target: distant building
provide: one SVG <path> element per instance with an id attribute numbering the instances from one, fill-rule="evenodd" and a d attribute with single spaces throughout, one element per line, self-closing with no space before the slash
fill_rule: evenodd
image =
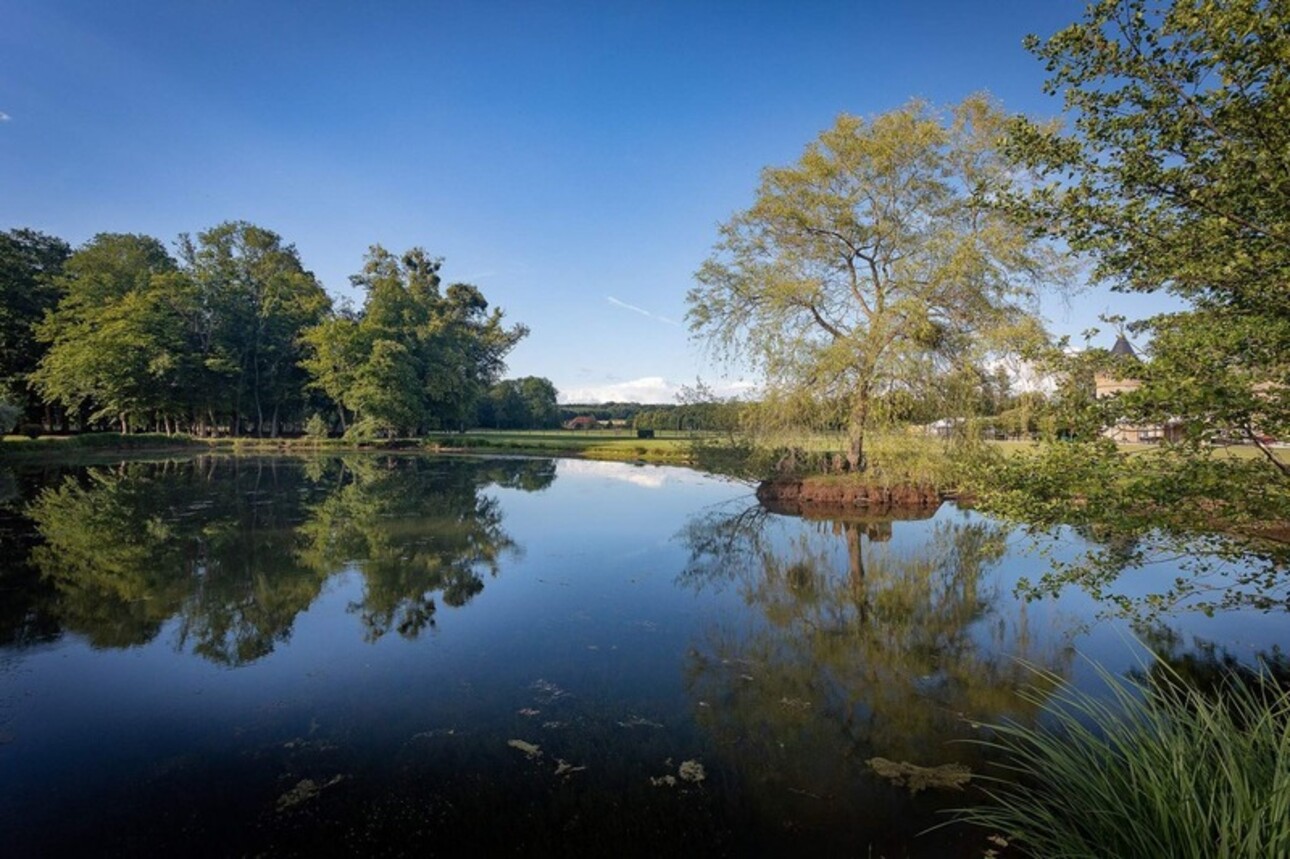
<path id="1" fill-rule="evenodd" d="M 966 420 L 962 418 L 943 418 L 922 426 L 922 431 L 929 436 L 948 439 L 962 434 L 966 425 Z"/>
<path id="2" fill-rule="evenodd" d="M 594 416 L 585 415 L 583 416 L 578 416 L 563 424 L 564 429 L 577 430 L 596 429 L 600 424 Z"/>
<path id="3" fill-rule="evenodd" d="M 1104 428 L 1102 434 L 1119 443 L 1134 442 L 1150 443 L 1163 441 L 1172 442 L 1181 440 L 1183 436 L 1182 422 L 1174 420 L 1151 424 L 1121 420 L 1114 425 Z M 1110 373 L 1097 373 L 1094 378 L 1095 396 L 1099 399 L 1137 390 L 1142 383 L 1137 378 Z M 1124 336 L 1120 335 L 1110 351 L 1112 355 L 1137 363 L 1141 363 L 1134 349 Z"/>

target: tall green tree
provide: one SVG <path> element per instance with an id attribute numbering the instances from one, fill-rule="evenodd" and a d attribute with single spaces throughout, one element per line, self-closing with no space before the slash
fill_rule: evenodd
<path id="1" fill-rule="evenodd" d="M 1046 179 L 1040 186 L 1010 202 L 1033 221 L 1037 232 L 1055 234 L 1094 262 L 1093 276 L 1124 291 L 1167 291 L 1191 303 L 1186 313 L 1160 315 L 1143 323 L 1153 336 L 1153 359 L 1141 369 L 1143 387 L 1116 405 L 1140 419 L 1184 419 L 1195 442 L 1235 431 L 1263 447 L 1268 465 L 1290 480 L 1290 466 L 1279 452 L 1262 444 L 1263 435 L 1290 435 L 1290 132 L 1290 6 L 1278 0 L 1100 0 L 1088 6 L 1083 19 L 1043 41 L 1031 36 L 1027 44 L 1051 72 L 1045 91 L 1061 95 L 1070 121 L 1065 131 L 1018 118 L 1010 130 L 1010 155 Z"/>
<path id="2" fill-rule="evenodd" d="M 476 286 L 453 284 L 444 289 L 439 273 L 443 261 L 417 247 L 398 257 L 377 244 L 368 251 L 362 271 L 350 280 L 366 291 L 364 305 L 358 314 L 333 316 L 302 335 L 310 351 L 303 364 L 312 376 L 312 384 L 329 395 L 342 411 L 352 412 L 355 431 L 393 435 L 440 428 L 464 428 L 475 416 L 478 402 L 504 369 L 504 356 L 528 333 L 524 325 L 505 327 L 501 309 L 492 309 Z"/>
<path id="3" fill-rule="evenodd" d="M 13 229 L 0 234 L 0 397 L 33 413 L 39 406 L 39 401 L 27 378 L 43 354 L 43 348 L 35 336 L 35 326 L 58 302 L 58 290 L 54 282 L 70 252 L 70 247 L 61 239 L 29 229 Z"/>
<path id="4" fill-rule="evenodd" d="M 503 380 L 492 385 L 484 396 L 480 398 L 477 421 L 481 426 L 503 429 L 538 429 L 559 427 L 560 421 L 557 390 L 547 378 L 530 376 L 517 379 Z"/>
<path id="5" fill-rule="evenodd" d="M 848 434 L 847 461 L 853 470 L 864 468 L 864 438 L 875 396 L 928 359 L 959 364 L 1039 335 L 1029 307 L 1036 288 L 1061 272 L 1055 254 L 1028 234 L 1010 215 L 988 204 L 1017 178 L 996 145 L 1006 118 L 985 96 L 973 96 L 943 114 L 918 101 L 870 119 L 841 115 L 792 166 L 764 169 L 754 204 L 721 226 L 719 243 L 696 275 L 699 284 L 688 293 L 690 330 L 727 359 L 748 361 L 766 376 L 767 402 L 778 406 L 774 417 L 794 417 L 833 403 Z"/>
<path id="6" fill-rule="evenodd" d="M 356 409 L 354 394 L 359 369 L 367 357 L 368 346 L 365 342 L 364 332 L 360 326 L 361 317 L 344 307 L 304 332 L 302 338 L 306 353 L 300 364 L 310 378 L 309 386 L 323 394 L 335 404 L 342 432 L 348 431 L 351 417 Z"/>
<path id="7" fill-rule="evenodd" d="M 298 412 L 307 378 L 299 363 L 305 355 L 301 336 L 306 329 L 322 321 L 330 307 L 330 299 L 313 274 L 304 268 L 296 248 L 269 230 L 242 221 L 222 223 L 193 237 L 180 236 L 179 247 L 183 264 L 201 296 L 199 336 L 207 379 L 208 410 L 229 413 L 235 434 L 244 420 L 253 421 L 257 435 L 276 435 L 282 420 Z"/>
<path id="8" fill-rule="evenodd" d="M 550 380 L 544 377 L 527 376 L 516 380 L 520 396 L 525 406 L 529 427 L 536 429 L 555 428 L 560 425 L 558 398 L 558 391 Z"/>
<path id="9" fill-rule="evenodd" d="M 118 422 L 122 432 L 129 431 L 131 414 L 158 412 L 177 415 L 186 406 L 182 401 L 188 351 L 186 310 L 192 295 L 174 260 L 157 239 L 139 234 L 99 234 L 70 256 L 55 284 L 63 297 L 36 328 L 38 341 L 50 345 L 31 378 L 46 399 L 91 419 L 106 418 Z"/>

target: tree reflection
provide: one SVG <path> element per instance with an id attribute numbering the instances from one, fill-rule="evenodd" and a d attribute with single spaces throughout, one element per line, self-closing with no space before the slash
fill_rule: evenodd
<path id="1" fill-rule="evenodd" d="M 903 526 L 894 517 L 852 518 L 802 523 L 753 508 L 731 515 L 709 515 L 691 522 L 682 535 L 692 554 L 681 579 L 696 589 L 732 584 L 761 618 L 745 628 L 717 624 L 689 656 L 686 679 L 702 724 L 727 746 L 737 766 L 755 779 L 804 793 L 855 796 L 864 791 L 863 761 L 874 756 L 926 765 L 956 762 L 977 766 L 978 747 L 949 741 L 974 736 L 972 722 L 1033 718 L 1036 709 L 1016 695 L 1038 679 L 1017 657 L 1062 675 L 1069 671 L 1070 648 L 1031 631 L 1024 604 L 1013 617 L 999 613 L 989 572 L 1006 554 L 1006 531 L 981 519 L 935 520 Z M 912 549 L 892 539 L 893 531 L 923 541 Z"/>
<path id="2" fill-rule="evenodd" d="M 1177 682 L 1213 697 L 1221 697 L 1235 680 L 1250 685 L 1269 684 L 1280 690 L 1290 689 L 1290 657 L 1278 646 L 1256 652 L 1243 660 L 1222 645 L 1198 636 L 1188 636 L 1164 623 L 1139 625 L 1136 630 L 1140 640 L 1151 651 L 1152 659 L 1129 674 L 1147 689 L 1166 690 Z"/>
<path id="3" fill-rule="evenodd" d="M 43 490 L 27 508 L 43 542 L 32 551 L 32 561 L 57 588 L 60 621 L 64 628 L 84 635 L 95 647 L 122 647 L 150 642 L 169 618 L 178 618 L 179 645 L 219 663 L 238 664 L 260 658 L 289 636 L 293 618 L 316 598 L 325 577 L 295 561 L 294 528 L 303 515 L 302 474 L 271 461 L 203 458 L 191 462 L 137 463 L 88 470 Z"/>
<path id="4" fill-rule="evenodd" d="M 501 528 L 501 508 L 480 490 L 492 484 L 529 490 L 544 488 L 554 477 L 554 463 L 541 461 L 451 462 L 392 457 L 298 461 L 207 457 L 183 462 L 143 463 L 80 470 L 41 490 L 10 525 L 34 528 L 34 539 L 8 533 L 6 545 L 36 544 L 5 567 L 36 570 L 53 594 L 42 601 L 44 613 L 63 629 L 85 636 L 94 647 L 125 647 L 149 642 L 174 618 L 179 646 L 220 664 L 238 665 L 261 658 L 290 637 L 296 616 L 312 604 L 331 575 L 351 565 L 363 575 L 363 598 L 356 607 L 370 640 L 392 629 L 411 637 L 433 623 L 436 593 L 447 605 L 462 605 L 483 588 L 482 572 L 497 573 L 502 555 L 517 548 Z M 23 633 L 6 629 L 0 641 Z"/>
<path id="5" fill-rule="evenodd" d="M 553 461 L 505 460 L 464 468 L 454 464 L 362 459 L 343 460 L 337 488 L 311 509 L 309 521 L 300 529 L 304 542 L 300 557 L 313 568 L 331 571 L 351 561 L 364 578 L 364 598 L 350 607 L 362 620 L 368 640 L 376 640 L 393 630 L 409 638 L 434 625 L 437 593 L 448 606 L 461 607 L 485 587 L 481 573 L 497 574 L 502 556 L 519 550 L 501 527 L 502 513 L 497 499 L 479 493 L 479 487 L 492 483 L 532 491 L 549 486 L 555 474 Z"/>

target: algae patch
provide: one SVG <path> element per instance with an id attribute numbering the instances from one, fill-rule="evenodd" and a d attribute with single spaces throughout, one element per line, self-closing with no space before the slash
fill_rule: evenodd
<path id="1" fill-rule="evenodd" d="M 519 739 L 510 739 L 507 743 L 508 746 L 522 752 L 531 760 L 542 758 L 542 752 L 539 746 Z"/>
<path id="2" fill-rule="evenodd" d="M 679 765 L 677 775 L 668 774 L 658 777 L 650 777 L 649 782 L 656 787 L 675 787 L 684 782 L 695 785 L 700 785 L 706 778 L 706 772 L 704 767 L 698 760 L 686 760 Z M 665 763 L 669 768 L 673 765 L 671 757 Z"/>
<path id="3" fill-rule="evenodd" d="M 629 714 L 625 720 L 621 720 L 616 723 L 621 727 L 627 728 L 642 727 L 649 727 L 660 728 L 664 727 L 661 723 L 633 714 Z"/>
<path id="4" fill-rule="evenodd" d="M 302 779 L 293 787 L 278 798 L 276 805 L 276 810 L 281 813 L 315 798 L 324 790 L 344 780 L 344 775 L 337 774 L 329 780 L 321 784 L 311 779 Z"/>
<path id="5" fill-rule="evenodd" d="M 970 781 L 972 773 L 968 767 L 957 764 L 944 764 L 933 767 L 925 767 L 906 762 L 897 762 L 879 757 L 867 759 L 866 764 L 878 775 L 889 780 L 896 786 L 908 787 L 912 795 L 926 789 L 944 789 L 961 790 Z"/>
<path id="6" fill-rule="evenodd" d="M 678 774 L 682 780 L 696 784 L 702 783 L 706 778 L 706 772 L 704 766 L 696 760 L 688 760 L 681 763 L 678 769 Z"/>

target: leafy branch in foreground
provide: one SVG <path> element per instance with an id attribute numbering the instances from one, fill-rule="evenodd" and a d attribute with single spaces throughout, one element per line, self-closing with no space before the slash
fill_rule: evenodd
<path id="1" fill-rule="evenodd" d="M 1209 612 L 1221 607 L 1290 608 L 1290 544 L 1285 524 L 1290 522 L 1290 487 L 1260 461 L 1236 458 L 1203 445 L 1173 445 L 1147 451 L 1129 451 L 1101 438 L 1082 442 L 1052 442 L 1041 445 L 1032 453 L 1007 458 L 984 448 L 976 450 L 968 469 L 980 508 L 1022 524 L 1033 534 L 1059 535 L 1068 526 L 1090 542 L 1090 549 L 1074 560 L 1055 559 L 1037 581 L 1021 580 L 1020 589 L 1030 597 L 1054 594 L 1070 584 L 1082 587 L 1099 600 L 1108 600 L 1126 614 L 1147 617 L 1182 606 Z M 1156 562 L 1178 563 L 1188 575 L 1148 582 L 1150 592 L 1116 587 L 1126 571 L 1149 576 L 1145 568 Z M 1063 544 L 1059 541 L 1045 549 L 1050 555 Z"/>
<path id="2" fill-rule="evenodd" d="M 1050 75 L 1045 91 L 1063 98 L 1069 132 L 1018 118 L 1009 129 L 1007 152 L 1042 180 L 1008 201 L 1011 210 L 1029 219 L 1036 234 L 1060 237 L 1074 252 L 1093 260 L 1093 278 L 1125 291 L 1167 292 L 1191 304 L 1185 312 L 1159 315 L 1136 326 L 1151 332 L 1153 360 L 1142 369 L 1140 389 L 1124 397 L 1126 413 L 1138 419 L 1182 425 L 1191 439 L 1233 434 L 1262 448 L 1264 467 L 1290 482 L 1290 465 L 1265 439 L 1290 434 L 1290 192 L 1290 12 L 1280 0 L 1100 0 L 1089 5 L 1082 19 L 1043 41 L 1031 36 L 1026 46 L 1044 62 Z"/>

